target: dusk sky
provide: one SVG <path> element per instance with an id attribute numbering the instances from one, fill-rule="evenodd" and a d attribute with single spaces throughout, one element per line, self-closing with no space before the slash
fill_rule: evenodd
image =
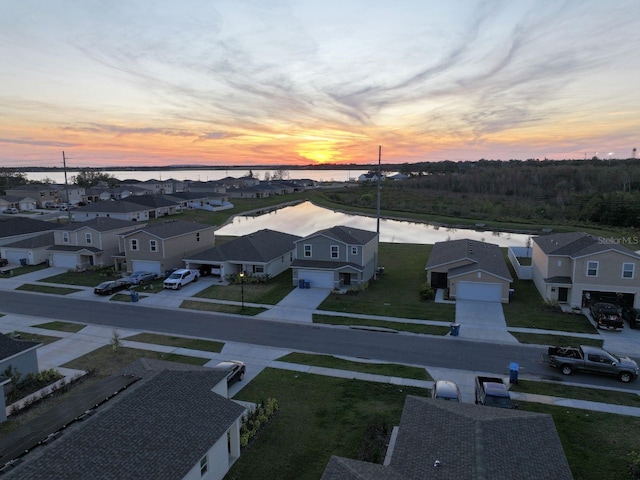
<path id="1" fill-rule="evenodd" d="M 429 0 L 222 1 L 218 0 L 0 0 L 0 166 L 61 166 L 63 149 L 72 167 L 193 164 L 212 165 L 347 163 L 374 163 L 380 146 L 384 163 L 454 160 L 552 158 L 629 158 L 640 140 L 640 0 L 515 1 Z"/>

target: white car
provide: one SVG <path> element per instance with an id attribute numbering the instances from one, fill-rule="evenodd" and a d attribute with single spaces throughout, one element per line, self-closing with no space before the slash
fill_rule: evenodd
<path id="1" fill-rule="evenodd" d="M 163 286 L 166 288 L 180 290 L 184 286 L 192 282 L 197 282 L 200 275 L 198 270 L 192 269 L 180 269 L 173 272 L 164 282 Z"/>

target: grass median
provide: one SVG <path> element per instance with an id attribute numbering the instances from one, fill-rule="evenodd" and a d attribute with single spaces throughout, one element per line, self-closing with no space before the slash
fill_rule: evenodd
<path id="1" fill-rule="evenodd" d="M 441 336 L 449 333 L 451 327 L 445 326 L 429 325 L 418 323 L 414 323 L 379 320 L 353 317 L 338 316 L 315 314 L 313 316 L 313 323 L 350 326 L 365 328 L 380 328 L 421 334 L 436 335 Z"/>

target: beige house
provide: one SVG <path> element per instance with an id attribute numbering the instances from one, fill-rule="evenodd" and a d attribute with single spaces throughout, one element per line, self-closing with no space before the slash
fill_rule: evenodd
<path id="1" fill-rule="evenodd" d="M 534 283 L 544 300 L 568 304 L 572 307 L 586 306 L 589 301 L 612 300 L 621 305 L 640 307 L 640 278 L 636 272 L 640 265 L 640 255 L 612 239 L 595 237 L 582 232 L 572 232 L 538 236 L 533 239 L 532 260 L 532 274 Z"/>
<path id="2" fill-rule="evenodd" d="M 425 267 L 428 284 L 434 289 L 448 289 L 450 299 L 497 301 L 508 304 L 512 278 L 502 253 L 498 245 L 467 239 L 461 239 L 436 243 Z"/>
<path id="3" fill-rule="evenodd" d="M 120 253 L 114 256 L 116 263 L 116 270 L 129 272 L 142 271 L 148 271 L 162 275 L 169 269 L 183 267 L 183 259 L 201 251 L 211 248 L 214 244 L 215 226 L 179 220 L 170 220 L 157 223 L 120 236 Z"/>

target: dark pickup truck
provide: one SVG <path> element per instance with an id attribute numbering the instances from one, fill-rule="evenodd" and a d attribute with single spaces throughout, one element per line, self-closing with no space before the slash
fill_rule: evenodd
<path id="1" fill-rule="evenodd" d="M 501 408 L 512 409 L 517 408 L 517 404 L 514 404 L 511 400 L 508 389 L 503 380 L 497 377 L 492 377 L 478 376 L 476 379 L 475 403 L 488 406 Z"/>
<path id="2" fill-rule="evenodd" d="M 625 326 L 619 309 L 615 304 L 601 302 L 597 302 L 590 306 L 590 312 L 596 324 L 597 328 L 617 329 L 621 329 Z"/>
<path id="3" fill-rule="evenodd" d="M 628 357 L 613 354 L 601 348 L 589 346 L 582 346 L 578 347 L 549 347 L 547 355 L 542 358 L 552 367 L 559 368 L 564 375 L 569 375 L 576 371 L 583 371 L 591 373 L 598 373 L 616 376 L 621 382 L 628 383 L 638 377 L 638 366 L 636 362 Z"/>

